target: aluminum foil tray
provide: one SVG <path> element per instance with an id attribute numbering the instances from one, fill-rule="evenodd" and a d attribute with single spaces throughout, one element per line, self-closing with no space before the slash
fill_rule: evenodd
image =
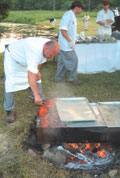
<path id="1" fill-rule="evenodd" d="M 56 106 L 58 111 L 59 117 L 60 115 L 60 120 L 66 122 L 72 122 L 89 121 L 96 121 L 97 117 L 96 113 L 94 111 L 88 101 L 87 98 L 83 97 L 79 97 L 81 98 L 57 98 L 56 101 Z"/>
<path id="2" fill-rule="evenodd" d="M 101 112 L 102 116 L 103 117 L 105 122 L 108 128 L 109 127 L 120 127 L 120 102 L 118 101 L 119 102 L 115 101 L 117 102 L 99 102 L 98 105 L 99 111 Z"/>

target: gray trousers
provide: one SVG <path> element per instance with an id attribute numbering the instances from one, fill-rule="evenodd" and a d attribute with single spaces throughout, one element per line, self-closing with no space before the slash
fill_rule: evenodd
<path id="1" fill-rule="evenodd" d="M 68 81 L 72 81 L 76 79 L 77 74 L 78 58 L 75 52 L 76 51 L 63 51 L 61 50 L 59 55 L 57 57 L 57 69 L 55 79 L 56 82 L 58 82 L 62 80 L 66 73 L 67 72 L 69 72 L 69 76 Z"/>
<path id="2" fill-rule="evenodd" d="M 4 109 L 5 111 L 9 111 L 14 109 L 15 102 L 14 97 L 14 92 L 12 92 L 6 93 L 5 91 L 4 98 Z M 44 94 L 43 95 L 42 90 L 41 83 L 37 83 L 38 89 L 39 89 L 39 93 L 43 101 L 45 99 Z M 33 96 L 34 96 L 32 91 L 31 88 L 29 88 Z"/>

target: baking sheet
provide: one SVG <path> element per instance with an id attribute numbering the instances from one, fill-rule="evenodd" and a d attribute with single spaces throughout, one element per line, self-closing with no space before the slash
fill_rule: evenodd
<path id="1" fill-rule="evenodd" d="M 105 122 L 106 122 L 107 127 L 120 127 L 120 102 L 99 102 L 98 105 L 100 111 L 103 117 Z"/>
<path id="2" fill-rule="evenodd" d="M 95 121 L 97 118 L 97 116 L 90 105 L 88 101 L 85 97 L 81 97 L 83 98 L 57 98 L 56 101 L 56 105 L 61 121 L 69 122 L 73 122 L 88 121 Z"/>

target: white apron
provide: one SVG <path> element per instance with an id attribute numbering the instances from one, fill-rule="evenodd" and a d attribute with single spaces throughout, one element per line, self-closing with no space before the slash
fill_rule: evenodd
<path id="1" fill-rule="evenodd" d="M 19 64 L 17 63 L 13 60 L 11 58 L 10 54 L 8 50 L 5 50 L 4 64 L 5 78 L 5 88 L 6 92 L 11 92 L 27 89 L 29 87 L 28 78 L 28 74 L 27 67 Z"/>

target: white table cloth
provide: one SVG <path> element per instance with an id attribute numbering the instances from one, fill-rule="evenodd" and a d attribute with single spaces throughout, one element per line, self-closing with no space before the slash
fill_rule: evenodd
<path id="1" fill-rule="evenodd" d="M 117 70 L 120 70 L 120 40 L 115 43 L 97 43 L 81 44 L 77 44 L 75 45 L 76 49 L 76 52 L 79 60 L 78 65 L 78 73 L 83 73 L 87 74 L 103 72 L 113 72 Z"/>

